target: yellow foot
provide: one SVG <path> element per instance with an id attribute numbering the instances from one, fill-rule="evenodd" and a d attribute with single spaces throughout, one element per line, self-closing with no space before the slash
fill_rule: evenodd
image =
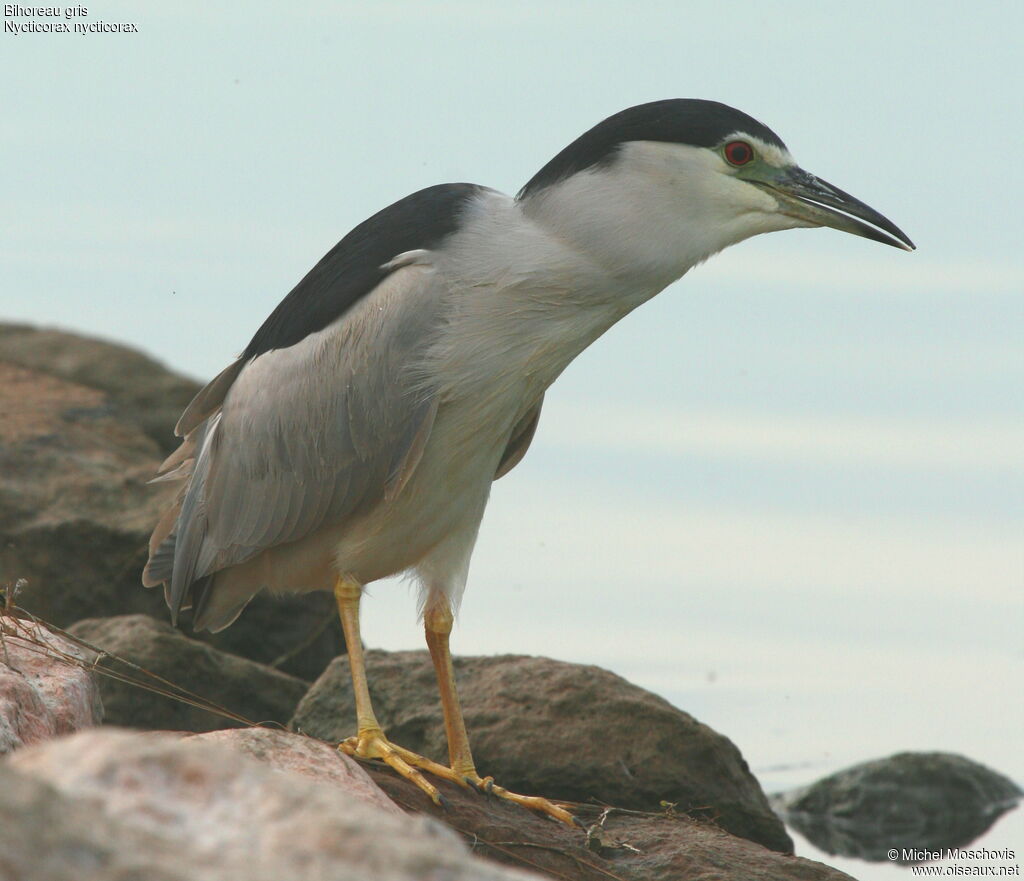
<path id="1" fill-rule="evenodd" d="M 494 783 L 493 777 L 480 778 L 474 771 L 469 774 L 463 775 L 463 780 L 485 793 L 509 801 L 527 809 L 541 813 L 572 827 L 585 828 L 584 824 L 573 815 L 563 806 L 542 797 L 521 795 L 510 791 Z"/>
<path id="2" fill-rule="evenodd" d="M 495 784 L 492 777 L 481 778 L 472 768 L 467 772 L 460 772 L 390 742 L 380 729 L 369 729 L 340 743 L 338 749 L 348 755 L 366 759 L 379 759 L 420 789 L 438 806 L 445 807 L 445 800 L 436 787 L 428 781 L 421 771 L 425 771 L 435 776 L 452 782 L 464 788 L 479 791 L 514 803 L 533 811 L 545 814 L 567 825 L 582 828 L 583 824 L 562 806 L 540 797 L 526 796 L 511 792 Z"/>
<path id="3" fill-rule="evenodd" d="M 445 802 L 439 791 L 420 773 L 420 769 L 463 786 L 467 785 L 463 779 L 449 768 L 417 754 L 391 743 L 380 729 L 368 729 L 338 744 L 338 749 L 348 755 L 368 759 L 380 759 L 400 775 L 414 784 L 429 796 L 436 805 L 444 806 Z"/>

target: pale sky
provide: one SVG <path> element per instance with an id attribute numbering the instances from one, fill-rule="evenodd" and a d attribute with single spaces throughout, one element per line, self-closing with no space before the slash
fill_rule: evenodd
<path id="1" fill-rule="evenodd" d="M 631 316 L 581 356 L 550 391 L 534 447 L 516 471 L 497 485 L 484 523 L 454 644 L 461 653 L 524 651 L 601 664 L 663 694 L 736 740 L 756 771 L 790 761 L 809 761 L 808 775 L 903 748 L 952 748 L 1022 778 L 1019 698 L 982 722 L 983 709 L 1021 683 L 1024 566 L 1024 259 L 1020 244 L 1024 180 L 1020 3 L 631 2 L 89 3 L 87 22 L 135 22 L 138 35 L 1 34 L 3 195 L 0 207 L 0 319 L 51 324 L 135 345 L 188 375 L 207 379 L 233 358 L 282 296 L 352 225 L 413 189 L 465 179 L 513 192 L 565 144 L 607 115 L 632 104 L 668 97 L 704 97 L 729 102 L 774 128 L 804 167 L 862 199 L 901 226 L 919 246 L 912 255 L 828 229 L 761 236 L 716 257 Z M 380 585 L 367 605 L 366 641 L 387 649 L 420 645 L 413 601 L 404 588 Z M 936 688 L 963 709 L 954 722 L 935 698 Z"/>

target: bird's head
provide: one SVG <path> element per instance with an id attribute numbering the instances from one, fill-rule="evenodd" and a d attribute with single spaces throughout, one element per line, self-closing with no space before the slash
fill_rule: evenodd
<path id="1" fill-rule="evenodd" d="M 712 254 L 756 234 L 794 228 L 827 226 L 910 251 L 915 246 L 899 228 L 871 207 L 798 167 L 782 140 L 766 126 L 746 114 L 718 102 L 690 99 L 673 99 L 631 107 L 599 123 L 559 153 L 530 180 L 517 196 L 525 211 L 579 246 L 600 255 L 612 270 L 632 275 L 643 271 L 671 280 Z"/>

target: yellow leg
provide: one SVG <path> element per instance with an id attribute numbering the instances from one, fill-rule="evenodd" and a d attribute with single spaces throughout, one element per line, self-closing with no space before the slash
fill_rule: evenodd
<path id="1" fill-rule="evenodd" d="M 437 678 L 445 725 L 451 770 L 472 780 L 477 776 L 455 683 L 453 666 L 449 645 L 449 639 L 453 624 L 453 617 L 447 600 L 439 596 L 424 613 L 425 636 Z"/>
<path id="2" fill-rule="evenodd" d="M 496 785 L 491 777 L 481 778 L 476 771 L 456 687 L 449 643 L 453 622 L 453 616 L 447 598 L 435 592 L 429 599 L 424 615 L 425 636 L 437 677 L 447 737 L 451 770 L 459 778 L 488 793 L 513 802 L 529 809 L 544 813 L 569 825 L 581 825 L 566 809 L 543 798 L 516 794 Z"/>
<path id="3" fill-rule="evenodd" d="M 359 606 L 363 586 L 351 579 L 339 577 L 335 584 L 334 591 L 347 645 L 357 717 L 357 734 L 341 743 L 338 748 L 349 755 L 382 760 L 402 776 L 414 783 L 438 805 L 443 805 L 443 800 L 437 789 L 419 772 L 418 768 L 465 785 L 463 780 L 446 767 L 388 742 L 373 712 L 366 676 L 365 663 L 359 628 Z"/>

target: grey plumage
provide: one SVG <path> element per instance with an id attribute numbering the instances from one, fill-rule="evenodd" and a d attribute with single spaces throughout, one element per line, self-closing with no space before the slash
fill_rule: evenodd
<path id="1" fill-rule="evenodd" d="M 156 530 L 143 580 L 148 586 L 170 581 L 166 593 L 172 616 L 192 605 L 197 627 L 222 628 L 242 609 L 231 606 L 230 620 L 205 614 L 216 589 L 218 572 L 248 561 L 265 550 L 301 540 L 326 525 L 343 532 L 346 521 L 386 502 L 404 486 L 415 469 L 430 435 L 439 402 L 429 379 L 418 370 L 442 328 L 437 275 L 413 264 L 396 265 L 393 273 L 331 325 L 288 348 L 270 351 L 246 362 L 236 361 L 200 391 L 181 419 L 178 430 L 189 432 L 180 449 L 163 464 L 161 478 L 183 482 L 181 497 Z M 523 457 L 535 431 L 540 402 L 515 427 L 494 478 L 508 472 Z M 320 584 L 274 584 L 279 589 L 312 590 Z M 252 584 L 252 594 L 267 584 Z"/>

